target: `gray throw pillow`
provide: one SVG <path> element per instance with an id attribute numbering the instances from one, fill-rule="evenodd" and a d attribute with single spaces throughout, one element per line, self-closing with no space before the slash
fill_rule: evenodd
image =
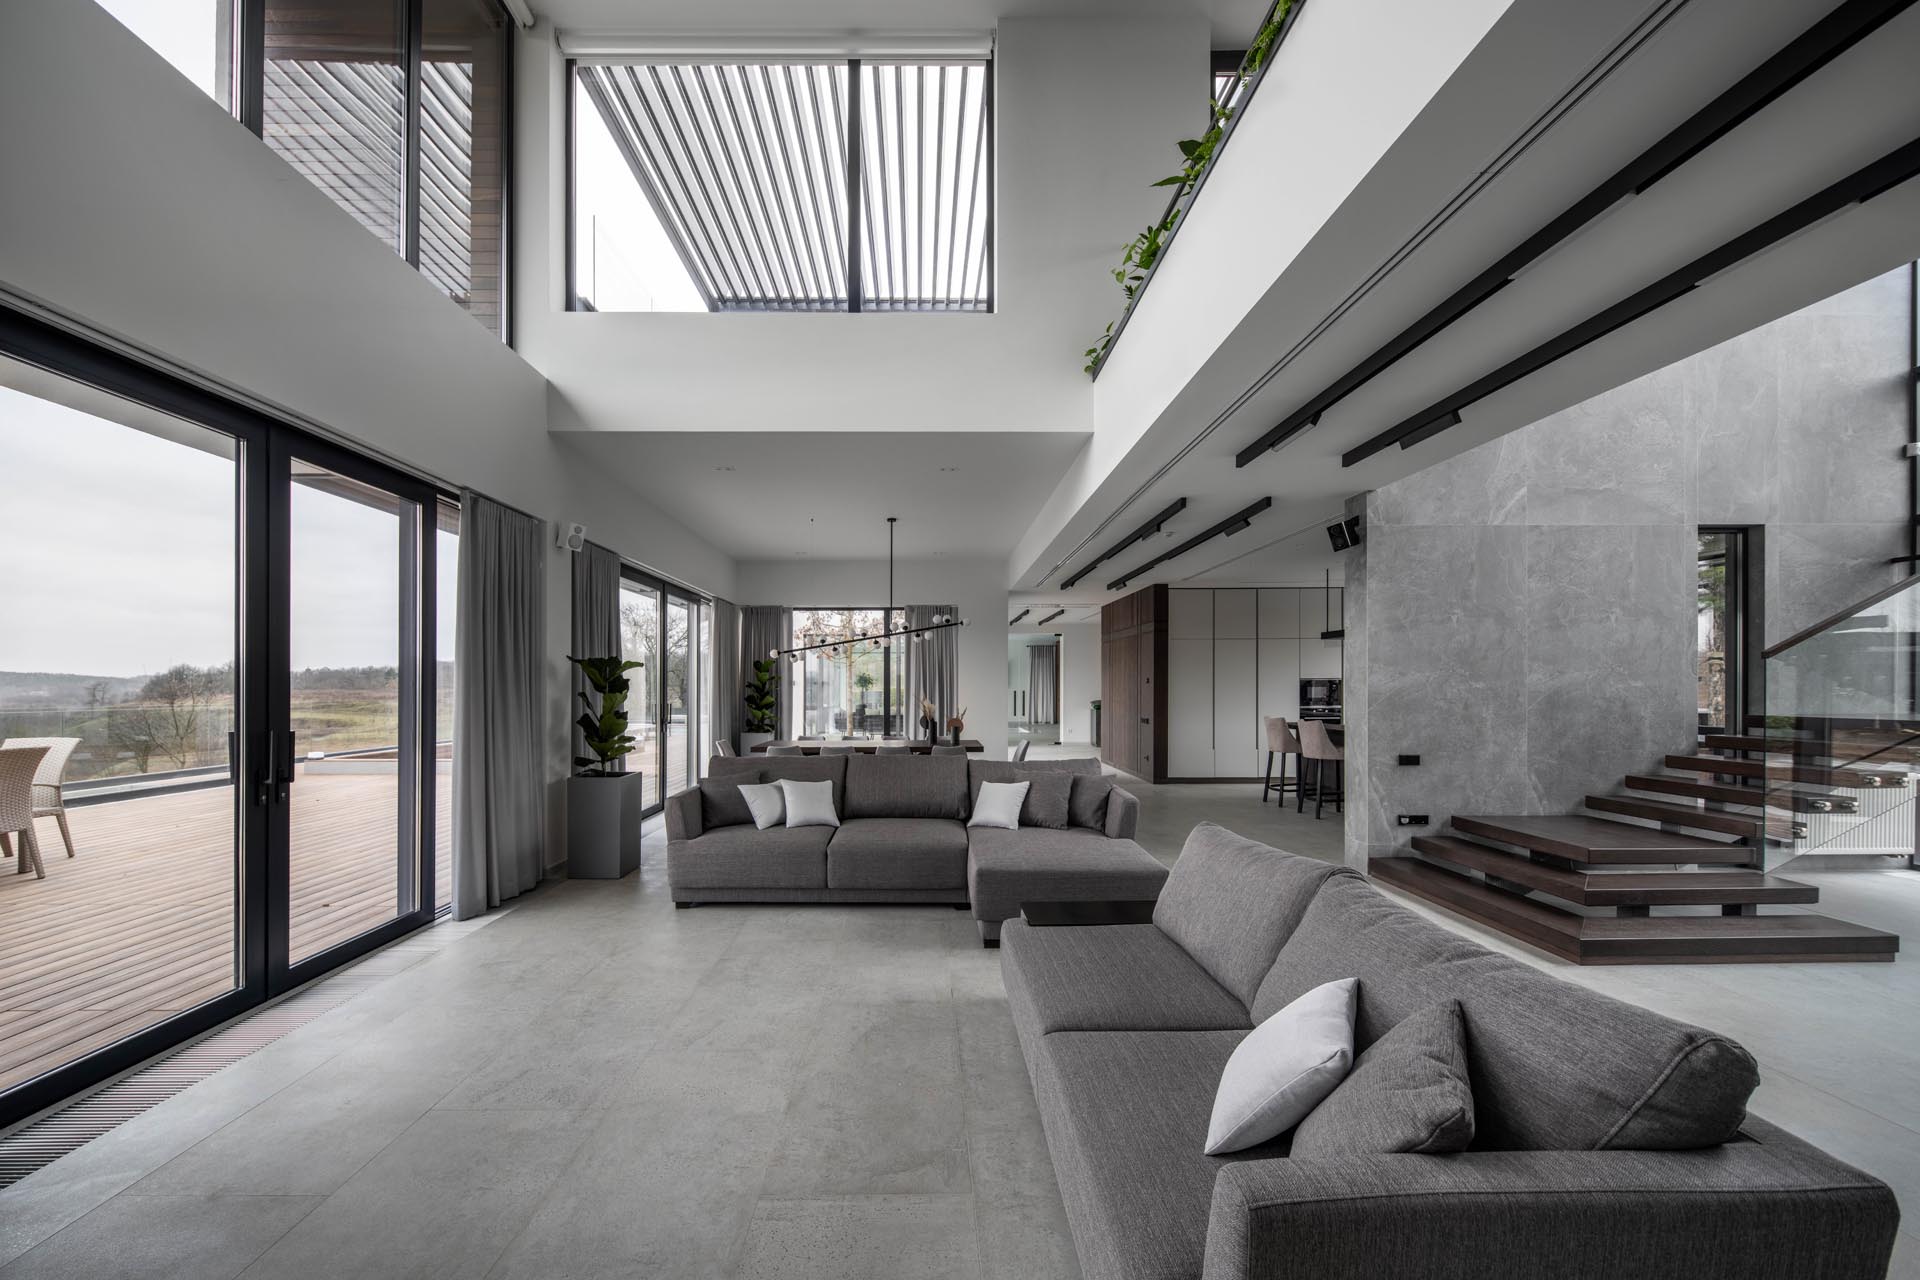
<path id="1" fill-rule="evenodd" d="M 752 823 L 755 819 L 739 790 L 741 784 L 755 784 L 766 782 L 764 774 L 756 771 L 729 774 L 723 778 L 709 777 L 700 781 L 703 829 Z"/>
<path id="2" fill-rule="evenodd" d="M 1069 803 L 1069 826 L 1105 832 L 1109 796 L 1115 786 L 1110 778 L 1097 775 L 1073 774 Z"/>
<path id="3" fill-rule="evenodd" d="M 969 765 L 970 802 L 977 802 L 981 785 L 985 782 L 1009 783 L 1026 781 L 1031 783 L 1021 808 L 1019 821 L 1021 826 L 1065 829 L 1069 822 L 1069 801 L 1075 775 L 1069 773 L 1033 770 L 1009 762 L 971 761 Z"/>
<path id="4" fill-rule="evenodd" d="M 1291 1143 L 1290 1158 L 1399 1153 L 1446 1154 L 1466 1150 L 1474 1135 L 1474 1107 L 1467 1066 L 1464 1017 L 1458 1000 L 1446 1000 L 1405 1018 L 1360 1055 L 1350 1073 L 1333 1092 L 1298 1124 Z"/>

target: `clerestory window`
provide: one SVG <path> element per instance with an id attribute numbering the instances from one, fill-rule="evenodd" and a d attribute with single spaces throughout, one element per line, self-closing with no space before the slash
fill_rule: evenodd
<path id="1" fill-rule="evenodd" d="M 884 60 L 651 61 L 583 59 L 573 64 L 570 275 L 575 309 L 608 311 L 990 311 L 993 298 L 993 162 L 991 65 L 986 59 Z"/>

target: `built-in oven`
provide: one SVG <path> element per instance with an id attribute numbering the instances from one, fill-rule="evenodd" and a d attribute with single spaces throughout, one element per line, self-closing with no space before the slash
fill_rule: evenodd
<path id="1" fill-rule="evenodd" d="M 1299 686 L 1299 713 L 1301 718 L 1328 721 L 1339 721 L 1342 717 L 1342 680 L 1333 678 L 1301 679 Z"/>

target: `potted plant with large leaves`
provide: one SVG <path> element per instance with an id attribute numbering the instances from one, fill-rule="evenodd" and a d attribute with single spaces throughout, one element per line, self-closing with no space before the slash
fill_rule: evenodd
<path id="1" fill-rule="evenodd" d="M 777 662 L 771 659 L 758 659 L 753 662 L 753 677 L 746 685 L 744 692 L 745 728 L 741 735 L 740 746 L 743 754 L 750 753 L 755 745 L 773 740 L 777 729 L 777 705 L 778 689 Z"/>
<path id="2" fill-rule="evenodd" d="M 568 875 L 573 878 L 620 878 L 636 870 L 640 864 L 643 774 L 625 772 L 625 757 L 633 752 L 636 740 L 629 732 L 627 702 L 631 686 L 627 673 L 645 664 L 616 657 L 568 658 L 580 670 L 592 690 L 576 693 L 584 709 L 574 722 L 590 755 L 576 755 L 568 787 Z"/>

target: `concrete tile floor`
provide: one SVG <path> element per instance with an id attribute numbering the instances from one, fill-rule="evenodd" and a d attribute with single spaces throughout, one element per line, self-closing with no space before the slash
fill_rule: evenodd
<path id="1" fill-rule="evenodd" d="M 406 1274 L 511 1277 L 1074 1277 L 1078 1270 L 993 954 L 979 948 L 969 915 L 944 908 L 714 907 L 676 913 L 667 900 L 661 833 L 651 831 L 642 873 L 625 881 L 550 883 L 480 929 L 461 924 L 446 947 L 276 1044 L 0 1194 L 0 1280 L 18 1276 L 346 1277 Z M 1890 1180 L 1920 1216 L 1920 1106 L 1908 1085 L 1920 1060 L 1920 970 L 1912 959 L 1890 966 L 1575 969 L 1483 936 L 1492 945 L 1588 985 L 1732 1033 L 1759 1053 L 1767 1075 L 1754 1108 Z M 1141 842 L 1169 863 L 1194 823 L 1204 819 L 1297 852 L 1339 859 L 1341 823 L 1266 803 L 1247 785 L 1159 787 L 1127 780 L 1142 799 Z M 1816 872 L 1833 912 L 1920 936 L 1920 875 Z M 1905 1237 L 1894 1275 L 1920 1278 L 1920 1249 Z"/>

